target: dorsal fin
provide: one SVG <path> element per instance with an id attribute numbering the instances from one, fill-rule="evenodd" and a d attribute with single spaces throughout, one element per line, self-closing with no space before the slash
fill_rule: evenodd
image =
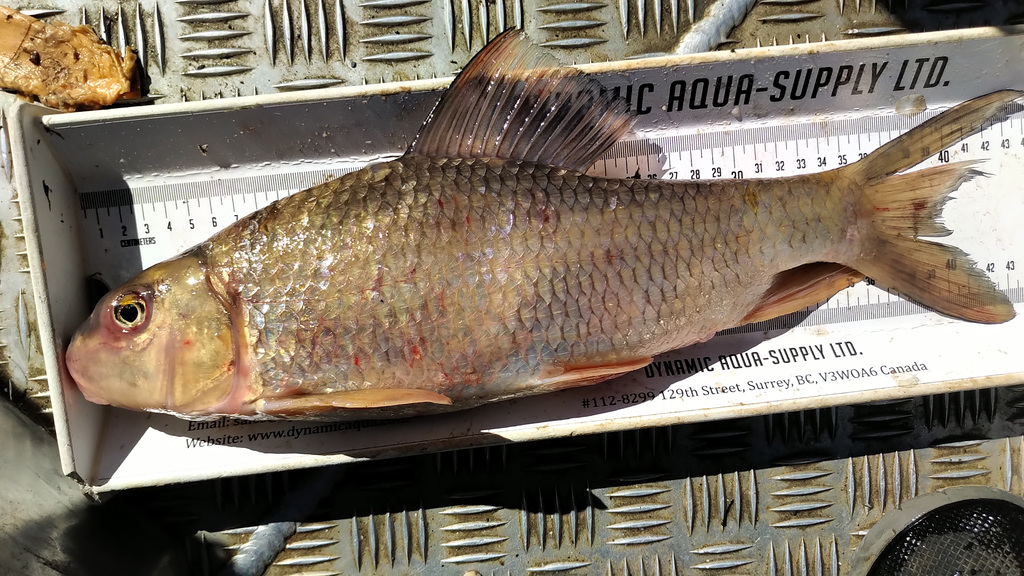
<path id="1" fill-rule="evenodd" d="M 612 98 L 599 83 L 582 75 L 577 69 L 563 66 L 529 41 L 521 30 L 508 30 L 498 36 L 473 58 L 449 87 L 424 124 L 407 153 L 424 156 L 500 158 L 534 162 L 584 171 L 631 128 L 633 119 L 624 100 Z"/>

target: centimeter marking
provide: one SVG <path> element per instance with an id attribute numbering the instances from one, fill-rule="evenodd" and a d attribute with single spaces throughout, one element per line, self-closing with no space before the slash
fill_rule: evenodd
<path id="1" fill-rule="evenodd" d="M 211 181 L 170 182 L 80 194 L 88 268 L 110 284 L 120 283 L 144 268 L 172 256 L 209 237 L 228 224 L 280 198 L 331 179 L 361 166 L 350 163 L 304 171 L 285 173 L 244 173 Z M 917 119 L 894 116 L 871 116 L 822 120 L 692 133 L 668 133 L 647 138 L 620 142 L 590 170 L 590 174 L 621 178 L 663 178 L 683 180 L 776 177 L 825 171 L 852 163 L 921 122 L 928 113 Z M 727 331 L 742 332 L 788 329 L 798 325 L 820 325 L 919 314 L 923 309 L 869 283 L 860 283 L 815 308 Z M 922 166 L 961 160 L 991 160 L 1002 157 L 1001 168 L 1024 166 L 1024 119 L 1017 113 L 937 155 Z M 1024 238 L 995 254 L 981 254 L 968 250 L 1014 303 L 1024 302 L 1024 286 L 1013 255 L 1024 249 Z M 1014 175 L 1003 175 L 1010 183 L 1024 178 L 1024 168 Z"/>

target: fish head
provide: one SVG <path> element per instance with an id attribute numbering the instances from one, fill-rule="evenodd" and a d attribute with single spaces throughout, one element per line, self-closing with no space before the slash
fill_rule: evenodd
<path id="1" fill-rule="evenodd" d="M 132 409 L 174 413 L 181 415 L 203 415 L 222 410 L 231 399 L 237 377 L 235 334 L 231 315 L 222 297 L 214 288 L 204 266 L 196 256 L 187 254 L 147 269 L 135 278 L 104 296 L 72 339 L 66 354 L 67 369 L 85 397 L 92 402 Z"/>

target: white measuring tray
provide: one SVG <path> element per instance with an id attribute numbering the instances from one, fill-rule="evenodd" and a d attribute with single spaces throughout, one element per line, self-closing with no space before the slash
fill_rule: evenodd
<path id="1" fill-rule="evenodd" d="M 818 308 L 723 334 L 707 343 L 664 355 L 644 370 L 598 386 L 491 405 L 460 413 L 400 421 L 330 424 L 217 422 L 199 423 L 94 405 L 84 400 L 62 368 L 62 351 L 88 311 L 87 277 L 114 286 L 149 265 L 178 253 L 259 206 L 364 164 L 401 153 L 412 138 L 445 82 L 435 81 L 62 115 L 34 105 L 15 105 L 10 122 L 17 188 L 21 193 L 31 268 L 64 469 L 97 491 L 319 465 L 349 460 L 792 410 L 1017 383 L 1024 380 L 1024 320 L 987 327 L 943 318 L 866 283 L 849 289 Z M 639 115 L 638 140 L 621 143 L 592 172 L 617 176 L 703 178 L 771 176 L 817 171 L 848 163 L 951 104 L 1002 88 L 1024 88 L 1021 30 L 981 30 L 717 53 L 584 67 L 617 93 L 628 98 Z M 1024 199 L 1024 120 L 1016 113 L 930 162 L 983 157 L 990 177 L 965 184 L 945 210 L 954 242 L 975 257 L 1015 302 L 1022 302 L 1021 277 L 1024 272 Z"/>

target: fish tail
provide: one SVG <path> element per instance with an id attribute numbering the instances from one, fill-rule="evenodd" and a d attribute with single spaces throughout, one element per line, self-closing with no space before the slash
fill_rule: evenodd
<path id="1" fill-rule="evenodd" d="M 943 207 L 952 192 L 968 180 L 985 174 L 976 168 L 976 162 L 955 162 L 902 174 L 896 173 L 913 166 L 978 131 L 1008 104 L 1022 96 L 1020 92 L 1002 91 L 963 103 L 933 118 L 879 149 L 848 168 L 856 187 L 863 191 L 858 211 L 862 245 L 853 267 L 881 283 L 934 310 L 953 317 L 981 323 L 998 323 L 1010 320 L 1016 314 L 1009 300 L 967 254 L 958 248 L 928 239 L 947 236 L 952 232 L 939 221 Z"/>
<path id="2" fill-rule="evenodd" d="M 910 298 L 938 312 L 961 319 L 984 323 L 1001 323 L 1014 317 L 1013 305 L 967 254 L 958 248 L 921 237 L 942 237 L 952 233 L 938 219 L 949 194 L 967 180 L 982 174 L 974 168 L 972 162 L 959 162 L 905 174 L 888 176 L 864 189 L 865 204 L 870 213 L 864 215 L 869 221 L 860 258 L 852 264 L 855 269 Z"/>

